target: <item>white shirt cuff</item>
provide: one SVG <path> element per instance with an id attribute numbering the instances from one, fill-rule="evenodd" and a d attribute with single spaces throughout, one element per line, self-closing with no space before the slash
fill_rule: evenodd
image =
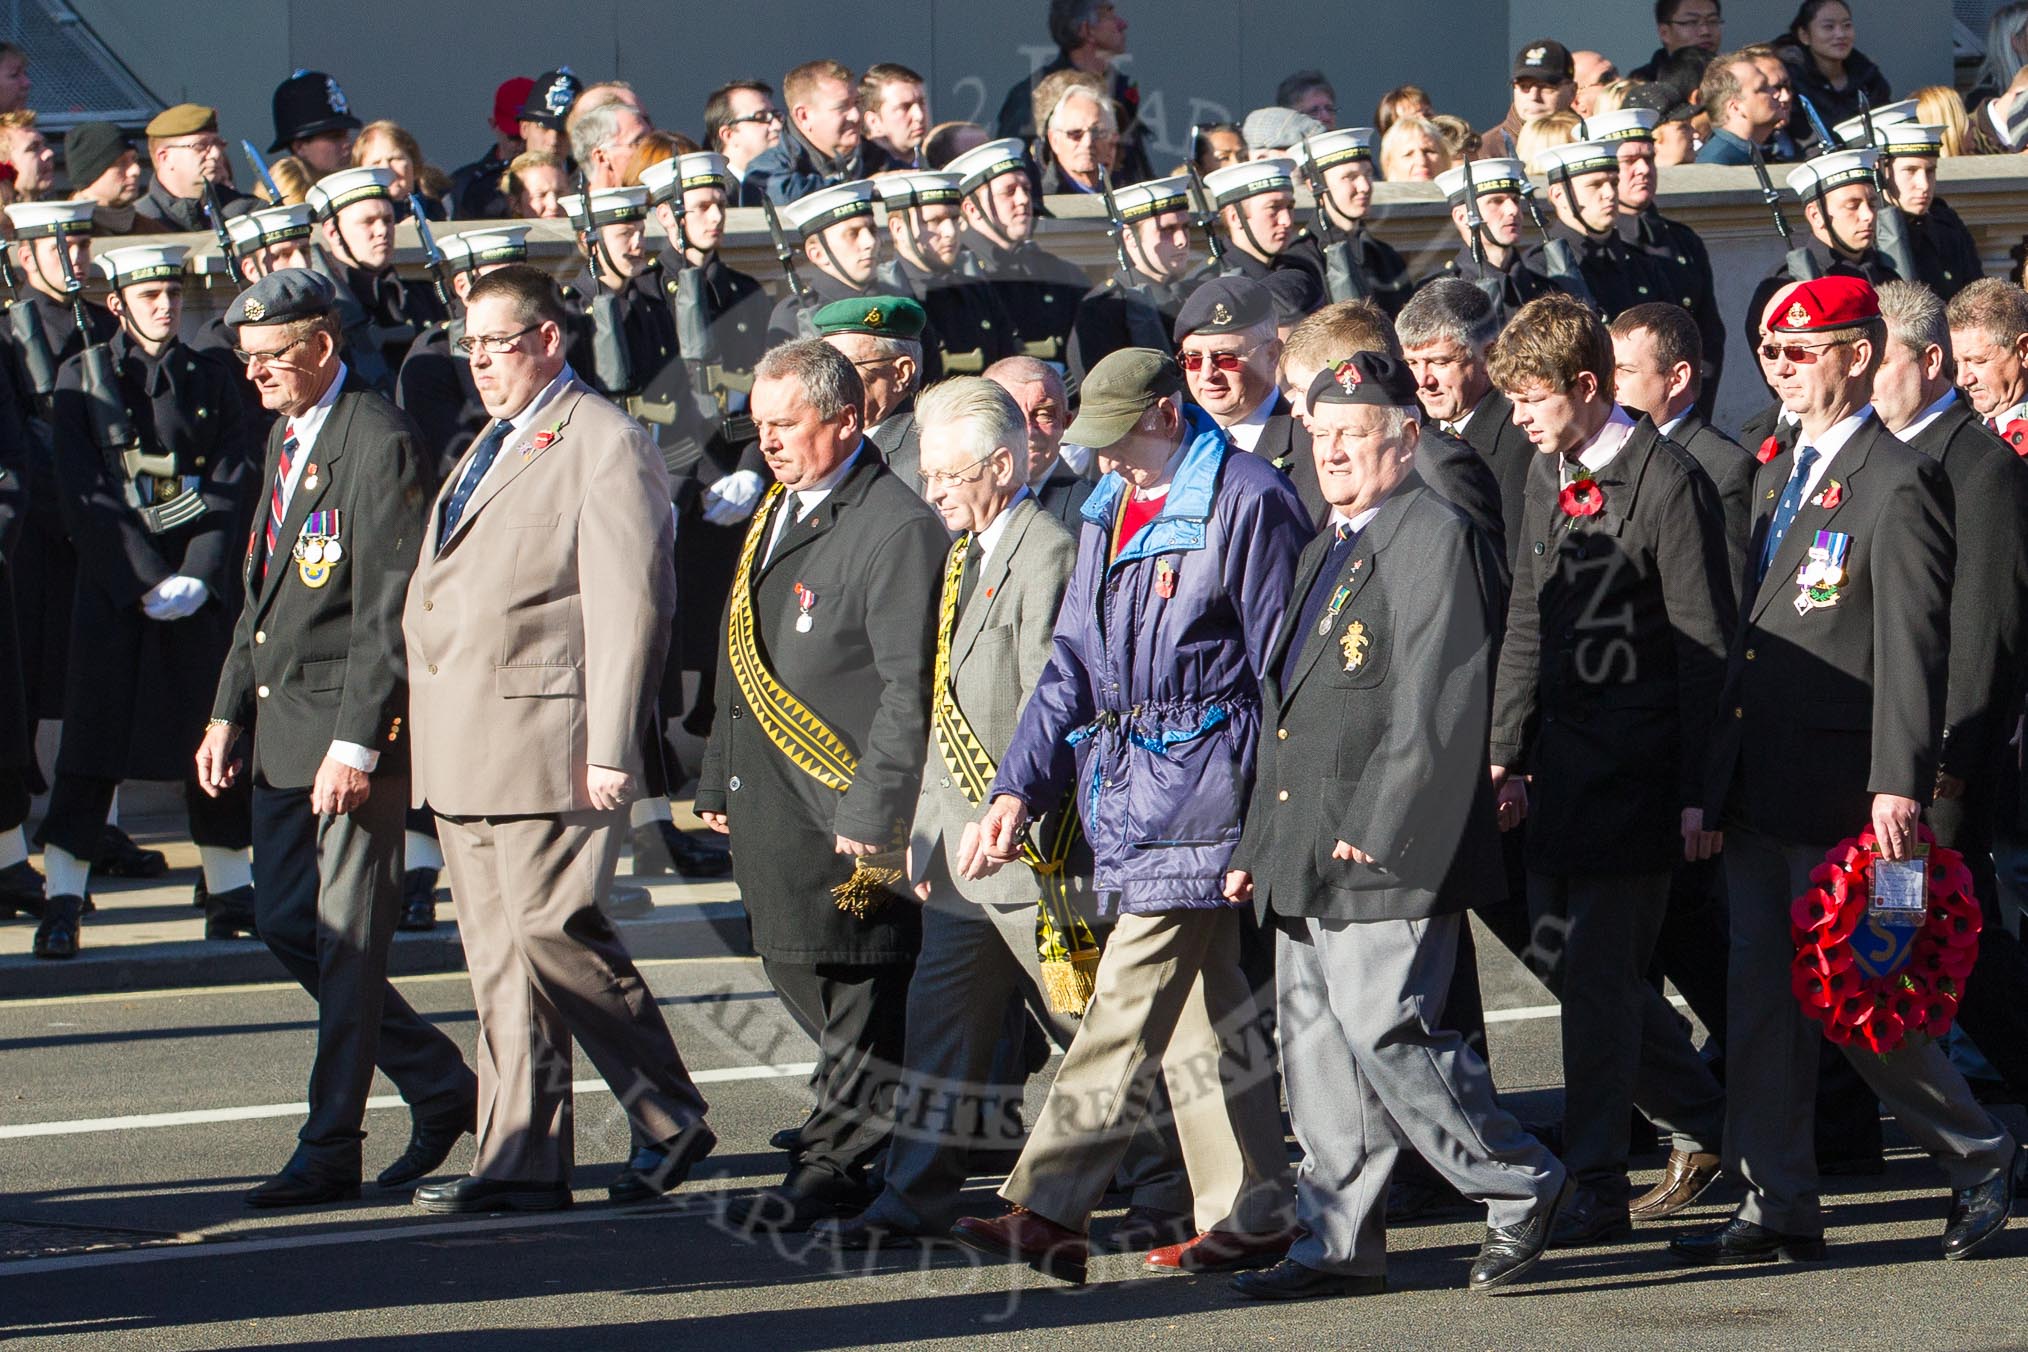
<path id="1" fill-rule="evenodd" d="M 370 774 L 376 770 L 381 752 L 358 744 L 334 740 L 327 753 L 329 758 L 363 773 Z"/>

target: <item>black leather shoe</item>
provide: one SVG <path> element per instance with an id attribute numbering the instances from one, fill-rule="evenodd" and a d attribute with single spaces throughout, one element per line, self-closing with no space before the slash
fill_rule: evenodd
<path id="1" fill-rule="evenodd" d="M 200 911 L 208 910 L 209 893 L 207 884 L 201 872 L 195 881 L 192 894 L 193 906 Z"/>
<path id="2" fill-rule="evenodd" d="M 1949 1261 L 1968 1257 L 2006 1227 L 2014 1199 L 2014 1170 L 2011 1166 L 1986 1183 L 1954 1193 L 1947 1227 L 1943 1239 L 1943 1256 Z"/>
<path id="3" fill-rule="evenodd" d="M 92 866 L 92 871 L 100 876 L 135 879 L 157 878 L 167 871 L 166 856 L 162 851 L 140 847 L 116 825 L 104 826 Z"/>
<path id="4" fill-rule="evenodd" d="M 868 1220 L 863 1214 L 846 1218 L 818 1221 L 808 1232 L 813 1241 L 840 1252 L 866 1252 L 886 1248 L 914 1247 L 932 1236 L 891 1223 Z"/>
<path id="5" fill-rule="evenodd" d="M 856 1216 L 874 1200 L 868 1189 L 819 1169 L 798 1169 L 781 1184 L 729 1202 L 724 1214 L 727 1225 L 749 1234 L 763 1230 L 775 1233 L 804 1233 L 820 1221 Z"/>
<path id="6" fill-rule="evenodd" d="M 769 1137 L 769 1143 L 772 1148 L 793 1154 L 800 1152 L 802 1144 L 799 1127 L 790 1127 L 777 1130 Z"/>
<path id="7" fill-rule="evenodd" d="M 1632 1236 L 1632 1224 L 1625 1202 L 1616 1206 L 1605 1203 L 1589 1188 L 1577 1188 L 1561 1208 L 1551 1235 L 1551 1247 L 1576 1247 L 1620 1241 Z"/>
<path id="8" fill-rule="evenodd" d="M 644 887 L 622 883 L 615 879 L 609 886 L 607 894 L 600 904 L 601 909 L 609 919 L 632 919 L 646 916 L 654 910 L 654 902 L 651 893 Z"/>
<path id="9" fill-rule="evenodd" d="M 715 878 L 729 876 L 731 869 L 729 852 L 721 846 L 703 841 L 677 828 L 670 820 L 659 820 L 634 828 L 632 832 L 633 872 L 636 876 L 654 876 L 672 873 L 688 878 Z"/>
<path id="10" fill-rule="evenodd" d="M 0 870 L 0 919 L 8 919 L 20 915 L 40 920 L 44 909 L 45 880 L 29 861 L 24 859 Z"/>
<path id="11" fill-rule="evenodd" d="M 572 1193 L 566 1185 L 514 1180 L 493 1180 L 467 1176 L 449 1182 L 419 1186 L 413 1194 L 413 1204 L 426 1211 L 437 1214 L 490 1213 L 511 1211 L 546 1212 L 566 1209 L 572 1204 Z"/>
<path id="12" fill-rule="evenodd" d="M 1477 1292 L 1490 1291 L 1515 1283 L 1537 1263 L 1547 1248 L 1559 1215 L 1576 1190 L 1574 1184 L 1566 1180 L 1555 1199 L 1521 1224 L 1507 1227 L 1488 1227 L 1478 1255 L 1469 1271 L 1468 1289 Z"/>
<path id="13" fill-rule="evenodd" d="M 436 892 L 439 873 L 434 869 L 418 868 L 407 870 L 404 875 L 402 914 L 397 924 L 398 931 L 423 932 L 434 930 L 437 924 L 436 909 Z"/>
<path id="14" fill-rule="evenodd" d="M 247 1193 L 244 1200 L 248 1206 L 259 1208 L 276 1208 L 312 1206 L 359 1199 L 361 1192 L 357 1176 L 346 1177 L 285 1170 Z"/>
<path id="15" fill-rule="evenodd" d="M 1684 1264 L 1703 1266 L 1745 1265 L 1780 1261 L 1799 1262 L 1819 1262 L 1825 1257 L 1825 1243 L 1821 1235 L 1813 1236 L 1781 1233 L 1734 1216 L 1726 1225 L 1676 1236 L 1669 1244 L 1669 1254 Z"/>
<path id="16" fill-rule="evenodd" d="M 257 938 L 255 916 L 255 888 L 249 884 L 207 898 L 205 937 L 209 940 L 229 940 L 242 937 Z"/>
<path id="17" fill-rule="evenodd" d="M 46 900 L 42 917 L 32 941 L 32 953 L 37 959 L 67 960 L 74 957 L 79 950 L 81 922 L 84 906 L 83 898 L 73 895 L 57 895 Z"/>
<path id="18" fill-rule="evenodd" d="M 1329 1297 L 1375 1295 L 1386 1292 L 1385 1275 L 1331 1273 L 1310 1268 L 1292 1259 L 1285 1259 L 1271 1267 L 1237 1274 L 1230 1283 L 1234 1293 L 1254 1299 L 1295 1300 Z"/>
<path id="19" fill-rule="evenodd" d="M 716 1134 L 700 1121 L 676 1139 L 657 1146 L 644 1146 L 636 1151 L 627 1165 L 608 1185 L 608 1195 L 613 1202 L 624 1205 L 647 1201 L 667 1194 L 682 1185 L 697 1164 L 707 1157 L 718 1144 Z"/>
<path id="20" fill-rule="evenodd" d="M 440 1168 L 460 1139 L 476 1130 L 475 1109 L 468 1107 L 461 1116 L 426 1121 L 418 1119 L 413 1122 L 411 1137 L 403 1153 L 377 1176 L 376 1183 L 382 1189 L 397 1189 L 417 1182 Z"/>

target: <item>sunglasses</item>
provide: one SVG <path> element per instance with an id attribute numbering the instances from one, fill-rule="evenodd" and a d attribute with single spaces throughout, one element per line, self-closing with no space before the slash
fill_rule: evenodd
<path id="1" fill-rule="evenodd" d="M 1245 367 L 1245 358 L 1251 353 L 1219 351 L 1214 353 L 1186 352 L 1179 354 L 1177 360 L 1184 371 L 1194 374 L 1200 372 L 1208 361 L 1219 371 L 1230 374 L 1240 372 Z"/>
<path id="2" fill-rule="evenodd" d="M 1762 359 L 1769 362 L 1784 360 L 1795 365 L 1813 364 L 1817 359 L 1817 354 L 1842 345 L 1835 343 L 1812 346 L 1789 344 L 1763 343 L 1758 351 Z"/>

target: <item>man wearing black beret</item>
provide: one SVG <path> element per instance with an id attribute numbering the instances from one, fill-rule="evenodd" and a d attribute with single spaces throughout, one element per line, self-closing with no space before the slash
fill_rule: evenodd
<path id="1" fill-rule="evenodd" d="M 309 1083 L 309 1116 L 290 1164 L 246 1197 L 257 1208 L 315 1205 L 359 1196 L 363 1113 L 377 1063 L 413 1111 L 414 1131 L 406 1152 L 378 1176 L 381 1187 L 403 1187 L 434 1171 L 474 1123 L 477 1081 L 452 1042 L 411 1008 L 386 980 L 388 952 L 401 906 L 404 820 L 409 798 L 406 668 L 401 620 L 408 580 L 418 558 L 432 484 L 419 433 L 404 413 L 353 378 L 343 358 L 335 287 L 315 271 L 292 267 L 266 275 L 236 299 L 226 314 L 242 361 L 265 406 L 275 412 L 244 567 L 245 599 L 197 761 L 199 786 L 214 795 L 252 773 L 257 932 L 319 1005 L 318 1045 Z"/>
<path id="2" fill-rule="evenodd" d="M 1501 565 L 1490 542 L 1414 472 L 1421 418 L 1413 380 L 1400 358 L 1368 350 L 1334 362 L 1318 374 L 1306 394 L 1318 481 L 1332 516 L 1300 559 L 1288 607 L 1267 652 L 1260 767 L 1224 891 L 1276 925 L 1277 1000 L 1289 1110 L 1306 1157 L 1297 1196 L 1298 1236 L 1282 1263 L 1234 1278 L 1238 1292 L 1261 1300 L 1376 1293 L 1385 1289 L 1385 1180 L 1406 1140 L 1464 1194 L 1488 1205 L 1488 1229 L 1468 1282 L 1477 1291 L 1517 1281 L 1542 1255 L 1567 1185 L 1565 1168 L 1494 1101 L 1485 1066 L 1456 1032 L 1431 1022 L 1446 1000 L 1465 910 L 1503 885 L 1491 789 L 1484 769 Z"/>

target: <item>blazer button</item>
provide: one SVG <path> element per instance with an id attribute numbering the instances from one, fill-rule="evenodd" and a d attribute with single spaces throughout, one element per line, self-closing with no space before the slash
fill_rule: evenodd
<path id="1" fill-rule="evenodd" d="M 1287 740 L 1289 736 L 1289 731 L 1285 728 L 1277 729 L 1277 736 L 1278 740 Z"/>
<path id="2" fill-rule="evenodd" d="M 728 782 L 728 791 L 733 792 L 737 792 L 741 787 L 741 781 L 739 777 L 735 775 L 730 778 Z"/>
<path id="3" fill-rule="evenodd" d="M 438 667 L 434 664 L 429 664 L 427 668 L 428 674 L 433 676 L 438 674 Z"/>
<path id="4" fill-rule="evenodd" d="M 257 631 L 254 637 L 256 644 L 265 644 L 265 635 L 264 631 Z"/>
<path id="5" fill-rule="evenodd" d="M 1735 707 L 1734 713 L 1736 718 L 1743 718 L 1743 708 L 1739 707 Z"/>
<path id="6" fill-rule="evenodd" d="M 270 688 L 266 685 L 260 685 L 257 689 L 257 696 L 261 698 L 265 698 L 269 696 L 270 692 Z"/>
<path id="7" fill-rule="evenodd" d="M 1755 660 L 1756 654 L 1754 649 L 1748 648 L 1745 652 L 1744 656 L 1746 660 L 1750 661 Z"/>
<path id="8" fill-rule="evenodd" d="M 423 604 L 423 608 L 426 612 L 433 611 L 433 601 L 426 600 Z"/>
<path id="9" fill-rule="evenodd" d="M 1277 797 L 1278 801 L 1287 801 L 1289 797 L 1288 791 L 1284 789 L 1278 792 Z"/>

